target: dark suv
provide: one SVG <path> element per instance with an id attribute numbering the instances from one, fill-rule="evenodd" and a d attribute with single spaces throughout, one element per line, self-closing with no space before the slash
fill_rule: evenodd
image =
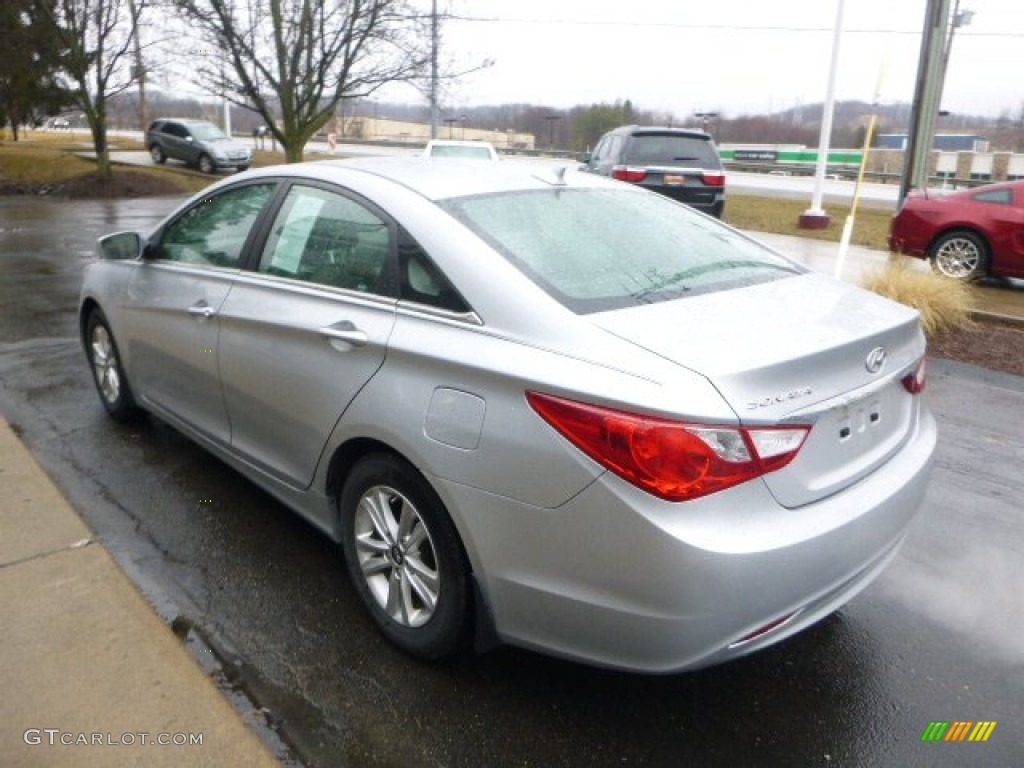
<path id="1" fill-rule="evenodd" d="M 716 217 L 721 217 L 725 200 L 725 174 L 717 149 L 709 135 L 700 131 L 660 127 L 623 126 L 603 135 L 592 154 L 583 156 L 584 170 L 635 184 L 689 205 Z"/>
<path id="2" fill-rule="evenodd" d="M 146 132 L 144 142 L 154 162 L 162 165 L 168 158 L 176 159 L 197 167 L 204 173 L 212 173 L 219 168 L 236 168 L 240 171 L 246 170 L 252 162 L 252 150 L 246 145 L 235 141 L 226 135 L 215 125 L 206 121 L 178 118 L 161 118 L 154 121 Z"/>

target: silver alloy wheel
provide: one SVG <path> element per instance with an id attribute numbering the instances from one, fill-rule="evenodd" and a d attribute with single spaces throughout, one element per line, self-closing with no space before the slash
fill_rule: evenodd
<path id="1" fill-rule="evenodd" d="M 165 159 L 162 149 L 157 145 L 153 145 L 150 150 L 151 157 L 154 162 L 158 164 L 162 164 Z"/>
<path id="2" fill-rule="evenodd" d="M 200 156 L 198 163 L 199 170 L 203 173 L 208 174 L 212 174 L 215 169 L 212 159 L 208 155 L 204 154 Z"/>
<path id="3" fill-rule="evenodd" d="M 106 327 L 101 323 L 93 327 L 91 335 L 91 354 L 94 373 L 101 395 L 109 406 L 116 405 L 121 395 L 121 384 L 117 356 L 112 340 Z"/>
<path id="4" fill-rule="evenodd" d="M 380 608 L 394 621 L 405 627 L 420 627 L 431 619 L 436 609 L 441 587 L 437 556 L 430 535 L 417 509 L 409 499 L 393 488 L 383 485 L 376 485 L 367 489 L 358 501 L 354 522 L 355 546 L 361 571 L 369 589 Z"/>
<path id="5" fill-rule="evenodd" d="M 933 262 L 937 270 L 945 276 L 959 280 L 968 279 L 977 274 L 982 262 L 983 255 L 978 245 L 973 239 L 961 236 L 952 236 L 942 242 L 935 252 Z"/>

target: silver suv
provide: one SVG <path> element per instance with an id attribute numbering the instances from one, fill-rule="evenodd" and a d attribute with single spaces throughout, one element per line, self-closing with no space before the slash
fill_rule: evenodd
<path id="1" fill-rule="evenodd" d="M 155 164 L 163 164 L 169 157 L 199 168 L 203 173 L 212 173 L 221 168 L 235 168 L 239 171 L 247 170 L 252 162 L 252 149 L 246 145 L 235 141 L 222 132 L 216 125 L 206 121 L 178 118 L 159 118 L 151 124 L 145 135 L 145 144 Z"/>

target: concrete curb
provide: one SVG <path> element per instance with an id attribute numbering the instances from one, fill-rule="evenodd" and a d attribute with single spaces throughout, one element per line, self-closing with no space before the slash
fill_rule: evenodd
<path id="1" fill-rule="evenodd" d="M 0 418 L 0 486 L 4 500 L 0 514 L 0 614 L 3 618 L 3 663 L 0 667 L 0 764 L 7 766 L 99 766 L 122 765 L 159 766 L 277 766 L 281 763 L 242 718 L 165 623 L 157 615 L 40 468 L 6 422 Z"/>

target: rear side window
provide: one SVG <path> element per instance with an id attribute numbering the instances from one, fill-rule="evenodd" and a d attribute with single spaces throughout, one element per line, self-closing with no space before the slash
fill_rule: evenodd
<path id="1" fill-rule="evenodd" d="M 710 141 L 695 137 L 669 133 L 661 134 L 637 134 L 630 138 L 623 160 L 625 164 L 640 165 L 658 165 L 683 166 L 716 169 L 720 167 L 720 161 Z"/>
<path id="2" fill-rule="evenodd" d="M 400 282 L 400 296 L 402 300 L 463 314 L 470 309 L 448 280 L 433 263 L 424 250 L 407 231 L 400 227 L 398 233 L 398 247 Z"/>
<path id="3" fill-rule="evenodd" d="M 550 295 L 577 314 L 658 302 L 747 285 L 801 273 L 805 270 L 734 231 L 661 196 L 637 189 L 566 189 L 525 191 L 455 199 L 442 203 L 445 208 L 495 248 Z"/>
<path id="4" fill-rule="evenodd" d="M 971 197 L 977 202 L 992 203 L 1007 205 L 1012 204 L 1013 199 L 1012 190 L 1006 188 L 995 190 L 988 190 L 977 193 Z"/>

